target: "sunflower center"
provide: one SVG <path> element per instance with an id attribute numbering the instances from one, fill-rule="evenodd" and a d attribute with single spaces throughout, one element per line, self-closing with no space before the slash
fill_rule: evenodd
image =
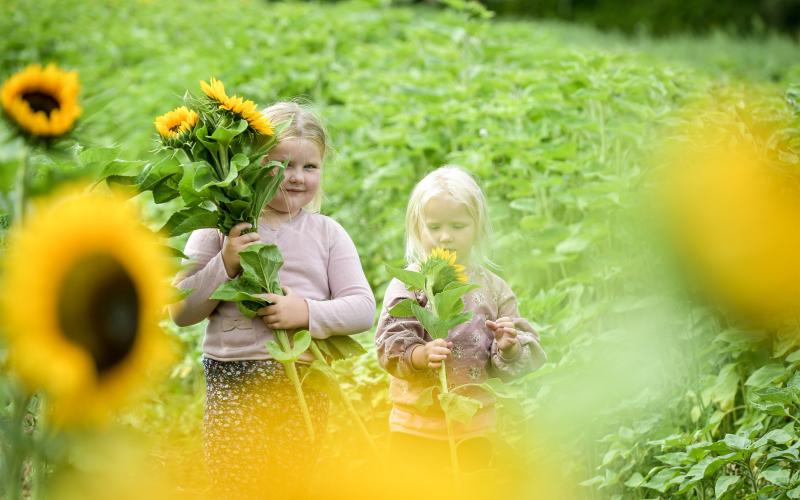
<path id="1" fill-rule="evenodd" d="M 60 105 L 59 101 L 50 94 L 38 91 L 34 91 L 30 92 L 26 92 L 22 94 L 22 99 L 26 101 L 33 112 L 44 112 L 49 117 L 52 111 L 59 109 Z"/>
<path id="2" fill-rule="evenodd" d="M 66 275 L 61 286 L 58 305 L 59 313 L 59 323 L 66 338 L 87 350 L 94 362 L 99 375 L 123 361 L 132 351 L 138 333 L 140 300 L 135 285 L 127 271 L 117 260 L 107 255 L 98 254 L 85 257 L 77 262 Z"/>

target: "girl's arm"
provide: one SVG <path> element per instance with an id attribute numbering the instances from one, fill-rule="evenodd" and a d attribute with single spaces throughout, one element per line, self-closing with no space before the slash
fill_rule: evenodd
<path id="1" fill-rule="evenodd" d="M 407 289 L 405 285 L 397 279 L 392 279 L 385 293 L 383 305 L 378 326 L 375 333 L 375 344 L 377 348 L 378 360 L 382 368 L 395 377 L 406 379 L 418 378 L 420 375 L 431 372 L 427 368 L 417 369 L 413 366 L 411 356 L 416 348 L 421 348 L 431 339 L 415 317 L 393 317 L 387 312 L 402 300 L 408 298 L 416 301 L 415 295 Z"/>
<path id="2" fill-rule="evenodd" d="M 190 236 L 185 248 L 184 253 L 189 259 L 193 266 L 186 271 L 179 274 L 173 284 L 179 288 L 194 291 L 180 303 L 171 305 L 169 309 L 170 315 L 174 322 L 179 326 L 186 326 L 198 323 L 208 317 L 218 305 L 219 300 L 209 300 L 208 298 L 220 284 L 232 278 L 226 272 L 221 253 L 222 245 L 219 231 L 215 229 L 201 229 L 193 232 Z"/>
<path id="3" fill-rule="evenodd" d="M 306 299 L 309 314 L 308 323 L 309 331 L 314 338 L 322 339 L 335 335 L 348 335 L 369 330 L 373 324 L 376 306 L 375 299 L 363 271 L 356 248 L 346 231 L 340 225 L 333 223 L 330 238 L 331 243 L 327 271 L 331 300 L 318 300 Z"/>
<path id="4" fill-rule="evenodd" d="M 516 298 L 510 288 L 505 282 L 501 282 L 501 287 L 498 302 L 498 317 L 506 317 L 511 319 L 517 332 L 517 338 L 519 345 L 516 356 L 508 359 L 499 348 L 497 340 L 493 340 L 491 348 L 491 362 L 492 368 L 496 375 L 504 379 L 511 379 L 537 369 L 545 363 L 547 358 L 540 344 L 539 335 L 525 318 L 520 317 Z"/>

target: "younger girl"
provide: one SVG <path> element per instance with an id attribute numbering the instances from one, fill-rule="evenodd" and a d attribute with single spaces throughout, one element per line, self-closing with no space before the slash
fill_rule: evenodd
<path id="1" fill-rule="evenodd" d="M 428 301 L 424 294 L 411 293 L 401 281 L 394 279 L 387 288 L 376 334 L 376 344 L 380 365 L 391 374 L 390 393 L 393 405 L 390 415 L 393 454 L 412 459 L 411 464 L 437 466 L 439 471 L 449 461 L 446 423 L 436 396 L 428 409 L 417 403 L 428 387 L 437 385 L 436 371 L 446 359 L 447 381 L 453 386 L 481 383 L 492 375 L 506 379 L 534 370 L 543 364 L 546 358 L 536 333 L 528 321 L 519 315 L 515 296 L 507 284 L 484 266 L 489 235 L 489 224 L 484 196 L 473 178 L 460 167 L 446 166 L 431 172 L 418 183 L 411 194 L 406 213 L 406 256 L 411 268 L 416 270 L 434 248 L 440 247 L 456 253 L 459 263 L 465 265 L 468 281 L 481 286 L 464 296 L 465 308 L 473 313 L 471 320 L 450 330 L 447 340 L 432 338 L 414 317 L 394 318 L 387 311 L 403 299 L 412 298 L 424 307 Z M 453 422 L 456 439 L 463 440 L 459 453 L 464 452 L 462 470 L 487 466 L 491 450 L 486 439 L 474 439 L 490 431 L 495 423 L 494 397 L 484 390 L 470 388 L 461 393 L 481 401 L 482 405 L 468 425 Z"/>
<path id="2" fill-rule="evenodd" d="M 246 497 L 292 495 L 292 486 L 304 483 L 300 476 L 314 465 L 316 447 L 308 435 L 294 390 L 280 363 L 272 359 L 265 347 L 274 329 L 308 329 L 314 338 L 352 334 L 371 329 L 376 303 L 363 272 L 355 246 L 346 231 L 334 220 L 319 213 L 323 164 L 328 142 L 323 126 L 314 114 L 294 102 L 279 102 L 263 111 L 273 125 L 287 124 L 267 159 L 287 162 L 284 181 L 262 215 L 257 232 L 242 233 L 250 224 L 238 224 L 227 236 L 212 228 L 192 232 L 184 251 L 194 266 L 176 280 L 179 287 L 194 291 L 170 313 L 178 326 L 192 325 L 208 318 L 203 345 L 206 384 L 205 439 L 206 459 L 212 484 L 225 495 Z M 215 289 L 241 272 L 239 251 L 255 243 L 276 243 L 285 260 L 278 276 L 287 296 L 267 295 L 273 305 L 263 308 L 254 320 L 241 314 L 234 303 L 208 299 Z M 329 401 L 326 394 L 305 386 L 305 394 L 317 436 L 325 428 Z M 310 354 L 305 353 L 300 361 L 312 361 Z"/>

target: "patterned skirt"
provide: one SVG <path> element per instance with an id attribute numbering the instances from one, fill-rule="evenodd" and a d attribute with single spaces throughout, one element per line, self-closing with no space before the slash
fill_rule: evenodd
<path id="1" fill-rule="evenodd" d="M 203 361 L 207 388 L 204 422 L 204 445 L 207 468 L 215 497 L 244 498 L 289 496 L 294 498 L 303 496 L 301 487 L 311 475 L 318 455 L 318 443 L 311 440 L 298 402 L 296 393 L 281 364 L 273 360 L 219 361 L 204 357 Z M 328 394 L 304 384 L 303 389 L 316 436 L 324 434 L 329 408 Z"/>

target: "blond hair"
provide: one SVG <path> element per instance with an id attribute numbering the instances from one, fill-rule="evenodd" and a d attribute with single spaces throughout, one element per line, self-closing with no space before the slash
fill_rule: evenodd
<path id="1" fill-rule="evenodd" d="M 482 191 L 472 176 L 464 168 L 454 165 L 445 165 L 431 172 L 418 182 L 412 191 L 407 207 L 405 220 L 406 238 L 406 258 L 409 263 L 422 263 L 427 257 L 422 241 L 422 232 L 424 224 L 423 211 L 426 204 L 435 196 L 446 195 L 465 206 L 476 227 L 476 233 L 473 248 L 470 254 L 470 260 L 491 265 L 488 255 L 491 232 L 486 201 Z"/>
<path id="2" fill-rule="evenodd" d="M 313 142 L 319 149 L 323 162 L 330 147 L 328 134 L 320 118 L 309 104 L 300 102 L 296 100 L 276 102 L 261 112 L 279 132 L 277 139 L 278 142 L 288 139 L 304 139 Z M 321 184 L 313 199 L 304 207 L 308 212 L 320 212 L 323 192 Z"/>

